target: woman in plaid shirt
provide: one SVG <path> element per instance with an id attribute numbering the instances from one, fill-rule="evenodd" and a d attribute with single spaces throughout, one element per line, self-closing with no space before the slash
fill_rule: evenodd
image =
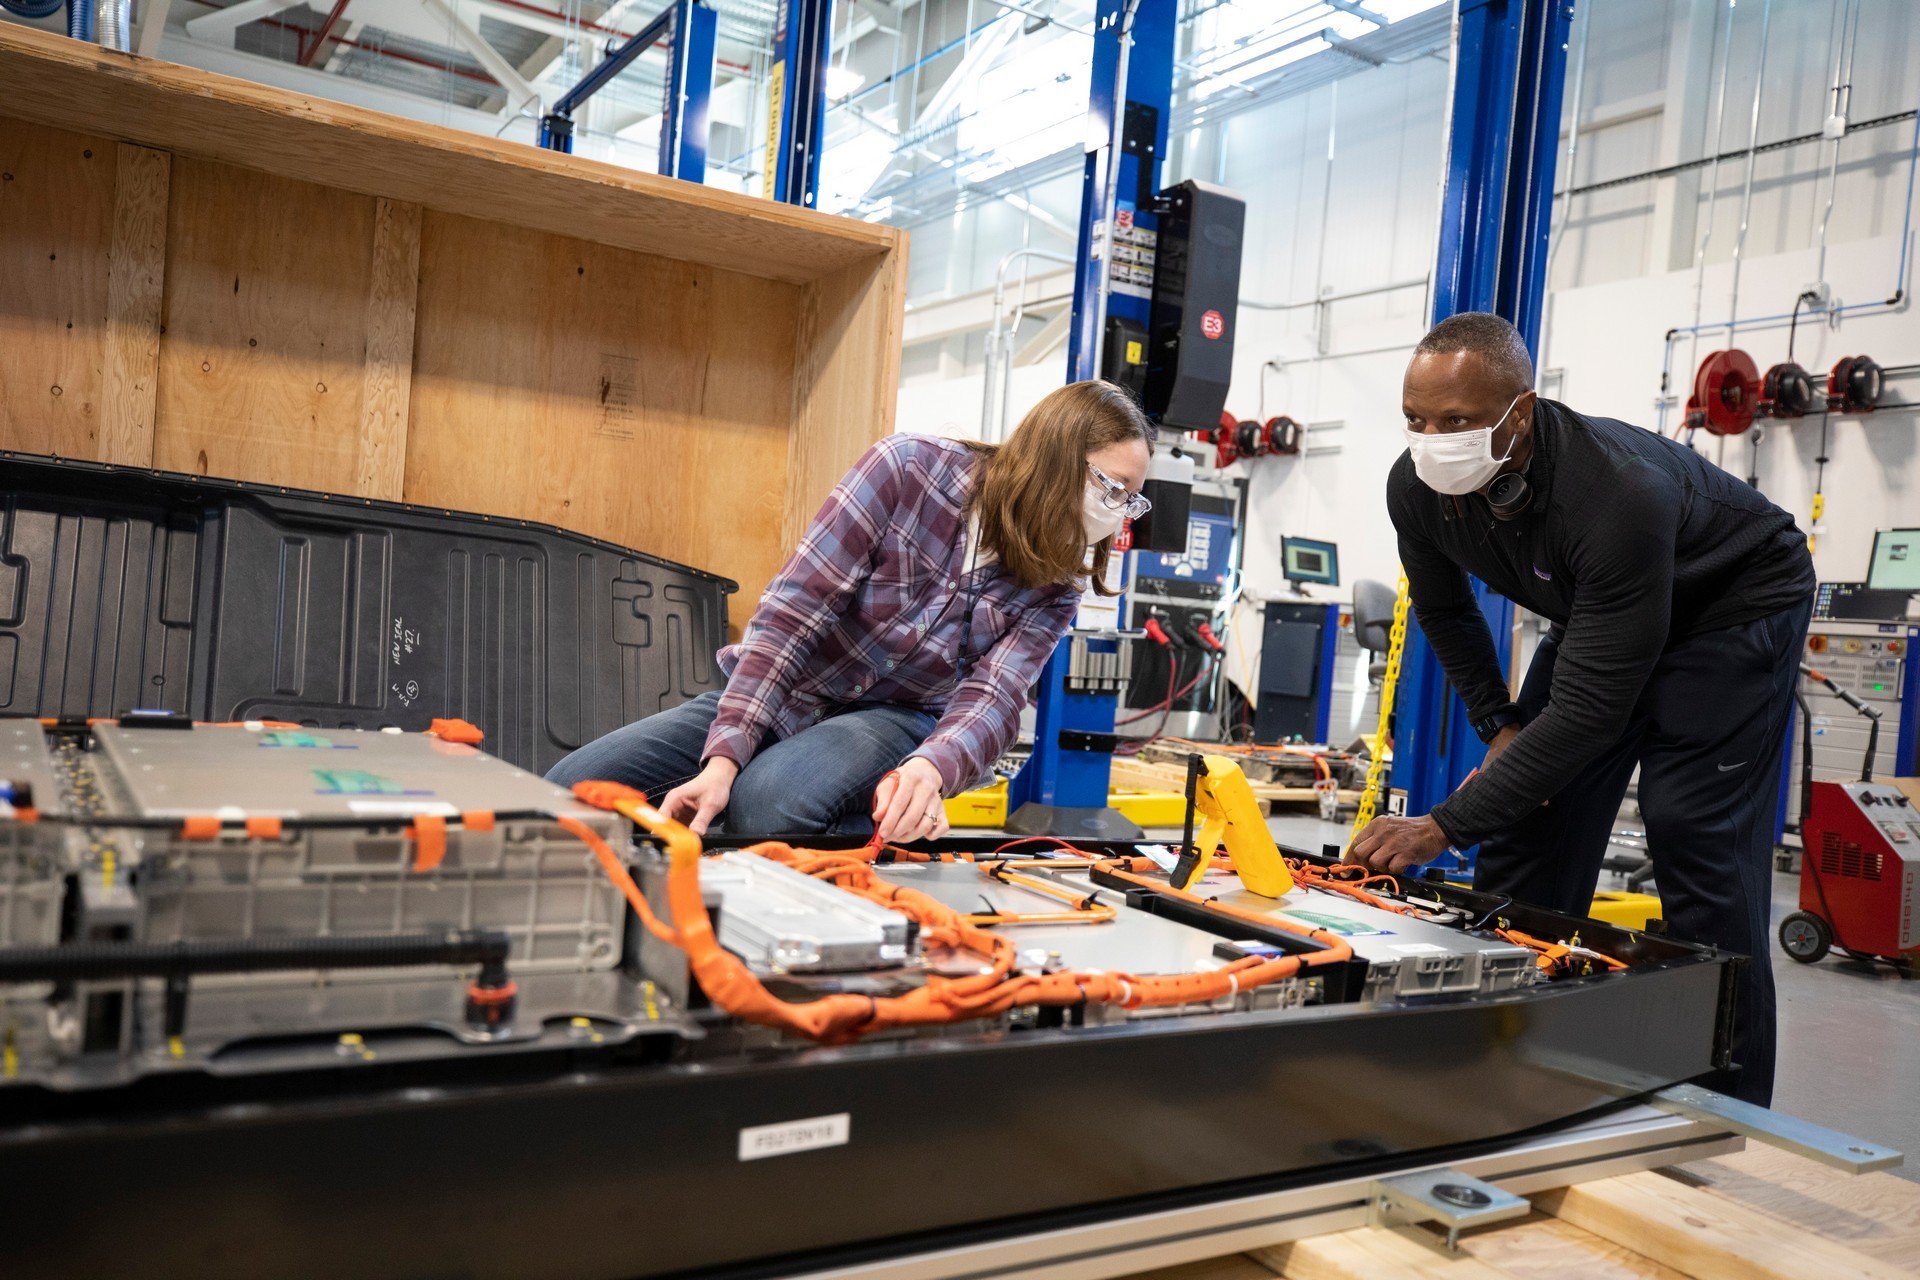
<path id="1" fill-rule="evenodd" d="M 717 655 L 727 686 L 625 727 L 571 753 L 548 774 L 558 784 L 605 778 L 663 797 L 661 809 L 703 833 L 717 817 L 739 834 L 865 833 L 876 822 L 884 839 L 899 841 L 938 837 L 947 829 L 942 799 L 983 781 L 1016 733 L 1029 688 L 1069 625 L 1087 579 L 1101 587 L 1114 534 L 1148 508 L 1139 492 L 1148 468 L 1152 428 L 1129 394 L 1109 383 L 1090 381 L 1065 386 L 1042 399 L 1001 447 L 903 433 L 871 446 L 829 496 L 796 551 L 768 588 L 738 643 Z"/>

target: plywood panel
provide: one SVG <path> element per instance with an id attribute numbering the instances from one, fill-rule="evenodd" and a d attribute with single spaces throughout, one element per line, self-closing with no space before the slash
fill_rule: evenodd
<path id="1" fill-rule="evenodd" d="M 153 461 L 171 159 L 169 153 L 118 143 L 105 342 L 105 376 L 98 455 L 104 461 L 148 467 Z"/>
<path id="2" fill-rule="evenodd" d="M 891 257 L 864 262 L 806 286 L 799 338 L 799 367 L 794 386 L 794 431 L 790 441 L 789 482 L 781 532 L 784 545 L 795 546 L 822 500 L 865 447 L 892 431 L 899 376 L 907 258 L 903 251 Z"/>
<path id="3" fill-rule="evenodd" d="M 49 33 L 0 22 L 0 112 L 64 127 L 81 113 L 101 135 L 367 194 L 420 203 L 432 210 L 474 215 L 793 283 L 811 280 L 903 249 L 905 233 L 889 227 L 838 217 L 324 100 L 151 59 L 135 58 Z"/>
<path id="4" fill-rule="evenodd" d="M 266 481 L 333 492 L 359 493 L 358 461 L 375 201 L 370 197 L 178 156 L 173 169 L 155 464 L 165 469 Z"/>
<path id="5" fill-rule="evenodd" d="M 90 459 L 97 458 L 116 159 L 113 142 L 97 137 L 0 118 L 0 352 L 0 447 Z"/>
<path id="6" fill-rule="evenodd" d="M 739 579 L 748 610 L 786 552 L 778 537 L 785 487 L 798 302 L 795 287 L 605 246 L 429 211 L 423 224 L 413 389 L 407 445 L 406 500 L 552 522 Z"/>
<path id="7" fill-rule="evenodd" d="M 382 199 L 377 202 L 367 312 L 367 334 L 360 436 L 358 440 L 356 490 L 366 496 L 398 501 L 403 496 L 406 440 L 411 385 L 422 213 L 420 205 Z"/>

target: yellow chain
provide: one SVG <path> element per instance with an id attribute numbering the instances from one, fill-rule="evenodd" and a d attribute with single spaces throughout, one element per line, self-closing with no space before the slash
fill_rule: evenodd
<path id="1" fill-rule="evenodd" d="M 1378 726 L 1364 787 L 1349 840 L 1356 836 L 1375 816 L 1378 798 L 1384 781 L 1386 746 L 1396 687 L 1402 664 L 1409 604 L 1408 583 L 1404 571 L 1400 575 L 1384 676 L 1380 694 Z"/>

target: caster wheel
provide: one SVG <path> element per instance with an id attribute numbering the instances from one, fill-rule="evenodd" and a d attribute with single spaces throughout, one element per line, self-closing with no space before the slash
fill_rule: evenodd
<path id="1" fill-rule="evenodd" d="M 1831 929 L 1825 921 L 1818 916 L 1807 912 L 1794 912 L 1783 919 L 1779 927 L 1779 941 L 1786 954 L 1797 962 L 1807 964 L 1816 963 L 1828 954 L 1833 940 Z"/>

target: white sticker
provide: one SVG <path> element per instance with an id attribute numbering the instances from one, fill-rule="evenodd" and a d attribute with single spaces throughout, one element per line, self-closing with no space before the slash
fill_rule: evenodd
<path id="1" fill-rule="evenodd" d="M 1389 950 L 1402 955 L 1417 955 L 1445 953 L 1446 948 L 1435 944 L 1425 943 L 1404 943 L 1390 945 Z"/>
<path id="2" fill-rule="evenodd" d="M 790 1154 L 848 1144 L 850 1136 L 850 1113 L 839 1113 L 790 1122 L 744 1128 L 739 1133 L 738 1160 L 745 1161 Z"/>
<path id="3" fill-rule="evenodd" d="M 347 807 L 355 815 L 372 817 L 385 816 L 409 816 L 421 814 L 432 814 L 444 816 L 457 816 L 460 810 L 454 805 L 444 801 L 412 801 L 380 799 L 376 800 L 350 800 Z"/>

